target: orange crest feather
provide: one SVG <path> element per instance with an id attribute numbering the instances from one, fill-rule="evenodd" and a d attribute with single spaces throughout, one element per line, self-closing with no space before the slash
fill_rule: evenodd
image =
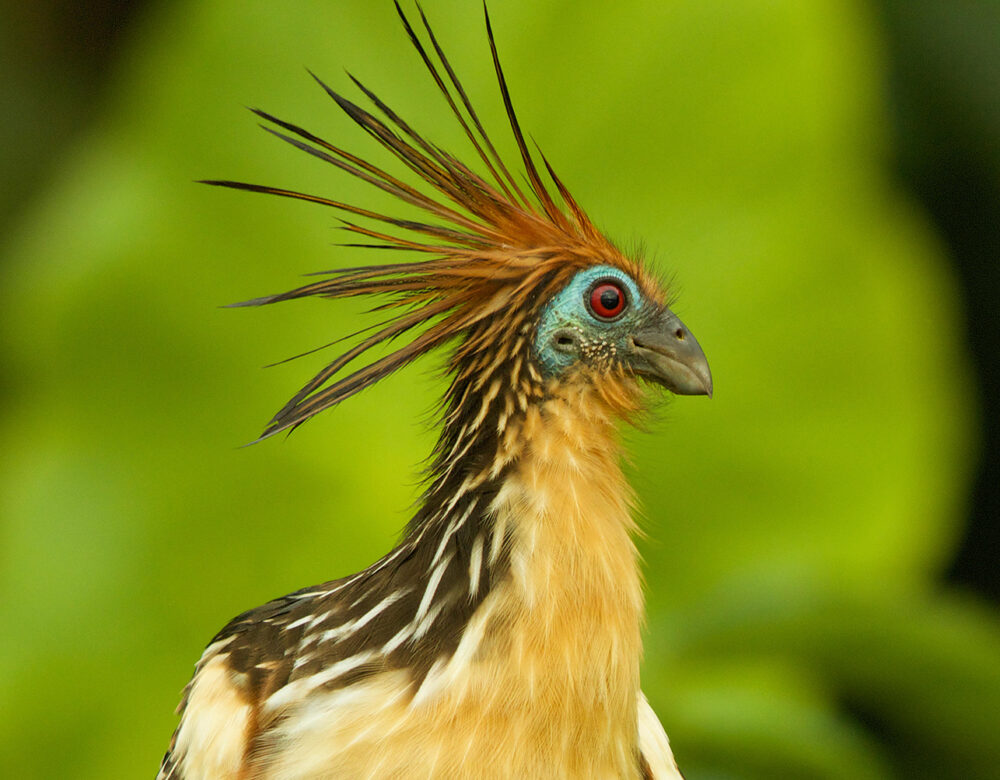
<path id="1" fill-rule="evenodd" d="M 398 311 L 375 331 L 327 365 L 272 418 L 261 438 L 294 428 L 311 417 L 357 393 L 424 354 L 501 318 L 517 325 L 568 282 L 574 273 L 593 264 L 607 264 L 622 268 L 659 299 L 659 291 L 637 263 L 627 258 L 593 225 L 539 151 L 542 162 L 557 191 L 561 206 L 545 187 L 519 126 L 497 52 L 487 11 L 486 27 L 499 87 L 530 189 L 525 193 L 499 157 L 419 5 L 421 21 L 444 72 L 444 77 L 397 2 L 396 9 L 411 41 L 489 173 L 488 179 L 421 137 L 357 78 L 350 78 L 388 121 L 381 120 L 334 91 L 313 74 L 315 79 L 348 116 L 443 197 L 433 197 L 410 186 L 380 168 L 296 126 L 255 108 L 254 113 L 275 127 L 263 128 L 290 144 L 426 212 L 434 221 L 423 222 L 396 218 L 339 201 L 295 191 L 233 181 L 211 180 L 204 183 L 310 201 L 410 233 L 409 238 L 344 220 L 346 230 L 381 243 L 347 244 L 353 247 L 416 251 L 433 255 L 433 259 L 321 271 L 323 279 L 283 293 L 253 299 L 234 306 L 254 306 L 310 296 L 337 298 L 365 295 L 388 296 L 388 300 L 377 308 Z M 345 367 L 371 348 L 416 330 L 420 331 L 400 348 L 336 380 Z"/>

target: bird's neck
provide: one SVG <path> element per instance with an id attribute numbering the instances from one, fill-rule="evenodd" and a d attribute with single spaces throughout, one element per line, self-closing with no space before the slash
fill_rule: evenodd
<path id="1" fill-rule="evenodd" d="M 426 613 L 439 598 L 449 601 L 442 609 L 458 622 L 455 642 L 494 608 L 503 614 L 509 636 L 517 637 L 512 621 L 525 630 L 524 641 L 541 653 L 549 652 L 563 660 L 576 651 L 610 652 L 638 679 L 642 598 L 631 512 L 632 494 L 622 473 L 616 421 L 638 405 L 634 386 L 611 398 L 588 382 L 563 385 L 551 383 L 540 397 L 507 417 L 502 410 L 518 406 L 498 401 L 476 426 L 480 436 L 471 438 L 446 430 L 442 441 L 459 454 L 460 469 L 441 468 L 404 545 L 415 552 L 412 558 L 425 561 L 424 572 L 434 597 L 425 601 Z"/>
<path id="2" fill-rule="evenodd" d="M 496 462 L 504 465 L 475 485 L 481 474 L 467 474 L 464 479 L 481 502 L 463 522 L 466 510 L 442 506 L 435 513 L 458 517 L 459 530 L 424 531 L 429 556 L 444 548 L 435 565 L 443 572 L 434 587 L 437 592 L 451 569 L 463 572 L 471 585 L 448 608 L 448 614 L 461 616 L 462 625 L 452 654 L 438 657 L 418 686 L 417 700 L 451 713 L 468 713 L 470 721 L 496 721 L 498 737 L 510 742 L 512 753 L 538 751 L 538 755 L 563 754 L 568 767 L 579 759 L 579 776 L 588 776 L 598 766 L 610 776 L 632 776 L 637 760 L 624 746 L 634 745 L 641 650 L 642 599 L 636 551 L 632 541 L 631 495 L 622 473 L 613 411 L 591 396 L 588 387 L 554 392 L 511 420 L 497 442 Z M 579 742 L 545 741 L 567 733 L 579 735 Z M 451 622 L 444 614 L 438 623 Z"/>
<path id="3" fill-rule="evenodd" d="M 356 576 L 324 585 L 319 593 L 303 595 L 305 615 L 294 618 L 294 641 L 308 649 L 296 663 L 302 686 L 328 685 L 332 691 L 320 706 L 338 711 L 336 722 L 363 716 L 365 732 L 397 734 L 398 753 L 385 753 L 388 742 L 377 743 L 387 762 L 404 774 L 470 776 L 469 767 L 490 767 L 503 755 L 504 773 L 518 777 L 550 776 L 550 767 L 559 766 L 571 777 L 635 777 L 639 766 L 637 747 L 642 600 L 636 552 L 631 539 L 630 493 L 621 471 L 615 422 L 636 400 L 637 390 L 609 397 L 609 385 L 582 383 L 546 385 L 537 395 L 512 398 L 494 393 L 491 382 L 462 396 L 470 408 L 449 416 L 439 448 L 433 480 L 403 542 L 387 556 Z M 366 690 L 380 702 L 377 727 L 368 708 L 356 705 Z M 338 686 L 357 684 L 347 700 L 340 697 Z M 368 760 L 369 743 L 359 743 L 360 760 Z"/>
<path id="4" fill-rule="evenodd" d="M 433 480 L 400 548 L 408 550 L 407 560 L 423 561 L 424 578 L 435 584 L 434 595 L 442 595 L 465 575 L 467 593 L 460 601 L 467 615 L 497 587 L 504 586 L 517 592 L 525 609 L 540 610 L 539 619 L 558 622 L 555 612 L 587 596 L 596 608 L 608 609 L 639 626 L 642 609 L 637 557 L 632 538 L 635 527 L 631 515 L 632 493 L 623 475 L 616 423 L 639 407 L 639 392 L 634 383 L 617 386 L 618 392 L 583 381 L 562 384 L 553 381 L 529 394 L 506 398 L 487 385 L 476 413 L 450 414 L 439 442 Z M 449 579 L 446 589 L 439 588 L 443 579 Z"/>

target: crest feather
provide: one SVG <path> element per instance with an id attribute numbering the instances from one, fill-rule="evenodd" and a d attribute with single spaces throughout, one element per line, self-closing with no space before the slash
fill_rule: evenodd
<path id="1" fill-rule="evenodd" d="M 265 123 L 262 127 L 281 140 L 427 213 L 429 221 L 402 219 L 329 198 L 281 188 L 226 180 L 208 180 L 203 183 L 313 202 L 376 223 L 370 227 L 342 218 L 343 229 L 377 243 L 350 243 L 345 246 L 422 252 L 431 259 L 329 270 L 315 274 L 323 278 L 287 292 L 257 298 L 233 306 L 253 306 L 312 296 L 330 298 L 375 295 L 387 298 L 377 309 L 394 311 L 394 315 L 320 371 L 272 418 L 260 439 L 296 427 L 313 416 L 363 390 L 427 352 L 468 334 L 472 328 L 504 319 L 512 306 L 539 305 L 539 298 L 565 284 L 576 271 L 597 263 L 613 264 L 635 276 L 643 276 L 637 264 L 627 259 L 598 231 L 561 182 L 540 150 L 539 155 L 562 205 L 547 190 L 518 123 L 486 11 L 486 29 L 496 76 L 507 116 L 530 188 L 525 192 L 499 156 L 419 5 L 420 19 L 439 64 L 435 62 L 397 1 L 395 7 L 411 42 L 489 174 L 485 177 L 425 139 L 359 80 L 348 75 L 385 121 L 345 98 L 311 73 L 342 111 L 439 194 L 435 197 L 408 185 L 381 168 L 293 124 L 259 109 L 250 109 Z M 403 346 L 343 376 L 345 368 L 372 348 L 403 336 L 411 337 Z"/>

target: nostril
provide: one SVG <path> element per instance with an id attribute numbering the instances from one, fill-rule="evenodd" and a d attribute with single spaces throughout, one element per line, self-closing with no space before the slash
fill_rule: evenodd
<path id="1" fill-rule="evenodd" d="M 552 339 L 551 344 L 556 350 L 572 354 L 578 350 L 579 344 L 579 336 L 567 327 L 559 330 L 552 334 Z"/>

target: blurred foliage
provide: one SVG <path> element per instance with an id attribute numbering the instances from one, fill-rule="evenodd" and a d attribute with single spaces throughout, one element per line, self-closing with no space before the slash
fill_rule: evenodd
<path id="1" fill-rule="evenodd" d="M 651 261 L 678 280 L 680 311 L 710 355 L 718 392 L 713 402 L 684 399 L 659 408 L 648 432 L 630 433 L 632 478 L 642 501 L 650 612 L 644 684 L 690 780 L 773 778 L 987 778 L 1000 776 L 1000 621 L 991 609 L 933 585 L 961 529 L 974 419 L 953 282 L 926 221 L 887 179 L 882 55 L 873 19 L 858 2 L 621 1 L 610 7 L 595 0 L 512 0 L 492 9 L 498 43 L 521 119 L 594 219 L 628 246 L 641 233 Z M 197 187 L 193 178 L 227 177 L 304 189 L 379 208 L 392 206 L 360 184 L 258 132 L 240 103 L 261 107 L 386 162 L 302 71 L 303 64 L 346 90 L 345 65 L 436 142 L 465 149 L 396 21 L 389 2 L 173 2 L 146 19 L 119 66 L 102 117 L 75 147 L 59 151 L 59 176 L 5 240 L 0 297 L 6 388 L 1 424 L 0 509 L 2 513 L 0 772 L 4 777 L 151 777 L 176 722 L 172 711 L 202 646 L 230 616 L 276 595 L 361 568 L 391 546 L 418 491 L 418 465 L 434 441 L 427 414 L 443 385 L 432 362 L 405 372 L 282 440 L 240 448 L 324 359 L 317 354 L 261 372 L 256 368 L 355 330 L 362 305 L 316 301 L 255 311 L 225 311 L 221 304 L 293 286 L 298 273 L 371 260 L 339 247 L 333 216 L 303 204 Z M 436 0 L 426 8 L 489 127 L 508 152 L 478 2 Z"/>
<path id="2" fill-rule="evenodd" d="M 965 583 L 1000 603 L 1000 413 L 1000 331 L 996 312 L 1000 294 L 1000 131 L 1000 6 L 995 0 L 969 0 L 959 3 L 942 3 L 937 0 L 878 0 L 890 66 L 888 79 L 894 129 L 894 167 L 903 183 L 921 202 L 937 226 L 962 290 L 965 332 L 981 404 L 980 443 L 963 540 L 947 573 L 948 580 Z"/>

